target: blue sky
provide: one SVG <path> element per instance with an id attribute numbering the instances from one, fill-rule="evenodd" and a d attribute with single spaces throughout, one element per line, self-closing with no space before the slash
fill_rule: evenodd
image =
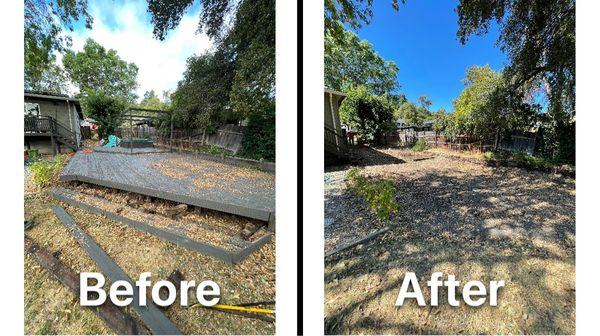
<path id="1" fill-rule="evenodd" d="M 433 101 L 432 110 L 443 108 L 450 112 L 452 108 L 452 100 L 458 96 L 464 87 L 462 83 L 468 66 L 489 64 L 492 69 L 499 70 L 505 66 L 507 59 L 496 45 L 498 30 L 495 24 L 487 35 L 480 37 L 472 36 L 465 45 L 461 45 L 456 37 L 457 27 L 457 15 L 455 11 L 458 1 L 414 0 L 407 0 L 406 4 L 401 4 L 398 12 L 394 11 L 390 5 L 391 1 L 374 1 L 374 15 L 371 23 L 356 31 L 360 38 L 368 40 L 383 58 L 395 61 L 399 68 L 398 81 L 401 85 L 400 92 L 404 93 L 410 101 L 416 102 L 420 95 L 426 95 Z"/>
<path id="2" fill-rule="evenodd" d="M 198 26 L 200 6 L 197 0 L 183 17 L 178 27 L 169 32 L 165 41 L 157 41 L 152 34 L 152 27 L 150 15 L 147 11 L 147 0 L 90 0 L 88 10 L 94 20 L 92 29 L 86 29 L 83 20 L 74 25 L 74 32 L 69 33 L 73 40 L 72 50 L 81 51 L 87 38 L 92 38 L 108 49 L 115 49 L 120 57 L 126 61 L 135 63 L 139 67 L 137 95 L 141 97 L 145 91 L 153 89 L 160 95 L 165 90 L 174 90 L 186 67 L 187 58 L 195 54 L 200 54 L 212 48 L 212 43 L 207 36 L 196 32 Z M 77 93 L 76 87 L 72 87 L 71 93 Z M 59 65 L 62 58 L 58 55 Z"/>

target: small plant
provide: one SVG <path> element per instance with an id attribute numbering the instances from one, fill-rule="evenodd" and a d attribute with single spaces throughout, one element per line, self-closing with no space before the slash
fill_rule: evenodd
<path id="1" fill-rule="evenodd" d="M 429 146 L 427 142 L 424 138 L 419 138 L 415 143 L 412 148 L 413 151 L 418 152 L 423 151 L 429 148 Z"/>
<path id="2" fill-rule="evenodd" d="M 52 160 L 40 160 L 32 163 L 30 166 L 33 181 L 39 188 L 44 188 L 53 182 L 57 176 L 65 165 L 67 159 L 66 155 L 58 155 Z"/>
<path id="3" fill-rule="evenodd" d="M 533 156 L 526 153 L 522 151 L 514 150 L 512 151 L 495 151 L 485 152 L 483 155 L 484 160 L 491 162 L 498 162 L 502 163 L 511 162 L 515 164 L 519 167 L 536 170 L 547 171 L 551 170 L 556 164 L 539 156 Z"/>
<path id="4" fill-rule="evenodd" d="M 399 207 L 393 196 L 395 195 L 396 189 L 393 181 L 384 179 L 370 179 L 362 175 L 359 169 L 354 167 L 347 173 L 346 178 L 349 187 L 358 195 L 365 200 L 371 210 L 375 212 L 376 216 L 381 220 L 388 220 L 391 214 L 396 214 Z"/>
<path id="5" fill-rule="evenodd" d="M 197 148 L 198 152 L 200 152 L 208 154 L 217 156 L 221 156 L 222 155 L 227 157 L 232 156 L 234 156 L 232 152 L 226 149 L 219 147 L 215 145 L 206 145 L 208 146 L 203 146 L 198 149 Z"/>

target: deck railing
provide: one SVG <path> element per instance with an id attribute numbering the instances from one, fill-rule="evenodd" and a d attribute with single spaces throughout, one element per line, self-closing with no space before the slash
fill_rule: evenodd
<path id="1" fill-rule="evenodd" d="M 324 135 L 325 140 L 325 144 L 326 150 L 332 151 L 339 155 L 345 155 L 348 150 L 348 146 L 346 137 L 326 125 L 324 128 L 325 137 Z"/>
<path id="2" fill-rule="evenodd" d="M 73 132 L 53 118 L 48 116 L 43 116 L 39 117 L 35 116 L 24 116 L 24 133 L 34 133 L 47 134 L 60 137 L 67 141 L 72 142 L 72 145 L 77 147 L 78 145 L 77 137 L 75 132 Z"/>

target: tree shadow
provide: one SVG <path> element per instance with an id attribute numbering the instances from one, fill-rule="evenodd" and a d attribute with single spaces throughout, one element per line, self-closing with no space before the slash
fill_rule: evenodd
<path id="1" fill-rule="evenodd" d="M 332 256 L 325 261 L 326 307 L 326 334 L 344 333 L 350 330 L 362 333 L 396 332 L 401 334 L 414 332 L 425 333 L 574 333 L 574 278 L 570 279 L 575 263 L 575 208 L 574 181 L 568 179 L 552 180 L 545 174 L 505 168 L 494 168 L 490 175 L 456 176 L 442 172 L 432 172 L 410 179 L 400 175 L 396 176 L 397 200 L 401 205 L 401 214 L 391 222 L 391 231 L 369 242 L 361 250 L 354 248 Z M 425 291 L 425 281 L 434 271 L 457 272 L 457 279 L 489 281 L 504 276 L 507 283 L 506 290 L 500 292 L 499 307 L 467 308 L 440 307 L 442 314 L 435 316 L 426 315 L 427 307 L 395 307 L 394 302 L 405 272 L 416 272 Z M 369 225 L 368 221 L 355 218 L 353 225 Z M 426 322 L 419 324 L 409 322 L 413 315 Z M 483 317 L 485 321 L 477 325 L 476 319 Z M 371 312 L 371 316 L 363 316 L 365 309 Z M 352 197 L 342 193 L 337 197 Z M 468 279 L 475 275 L 481 278 Z"/>
<path id="2" fill-rule="evenodd" d="M 392 155 L 388 154 L 377 148 L 364 145 L 362 146 L 352 147 L 350 150 L 348 162 L 342 164 L 325 166 L 325 172 L 331 172 L 343 170 L 346 170 L 354 166 L 359 166 L 361 167 L 377 165 L 398 164 L 404 164 L 406 161 Z"/>

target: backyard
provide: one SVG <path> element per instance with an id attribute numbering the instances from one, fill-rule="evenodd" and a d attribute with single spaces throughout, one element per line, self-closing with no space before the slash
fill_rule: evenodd
<path id="1" fill-rule="evenodd" d="M 134 280 L 143 272 L 151 272 L 153 282 L 167 278 L 175 271 L 179 271 L 186 280 L 212 280 L 219 284 L 221 291 L 221 303 L 232 305 L 275 301 L 275 236 L 266 231 L 266 223 L 255 219 L 189 205 L 183 208 L 176 202 L 76 181 L 60 181 L 56 173 L 46 188 L 39 188 L 33 180 L 34 169 L 25 165 L 25 220 L 33 223 L 25 232 L 27 239 L 47 250 L 63 264 L 77 274 L 83 272 L 103 272 L 53 212 L 52 206 L 62 206 L 81 228 Z M 80 306 L 78 297 L 36 260 L 31 253 L 25 253 L 25 333 L 30 334 L 105 334 L 115 332 L 92 310 Z M 175 304 L 161 310 L 183 334 L 226 334 L 235 333 L 258 334 L 273 334 L 275 327 L 273 316 L 268 321 L 198 307 L 190 308 Z M 241 260 L 229 263 L 188 248 L 186 244 L 174 243 L 161 236 L 141 231 L 124 222 L 114 220 L 52 197 L 57 189 L 79 201 L 131 220 L 141 221 L 158 230 L 234 252 L 251 245 L 262 237 L 271 236 L 267 242 Z M 261 177 L 261 181 L 274 179 L 270 174 L 253 169 L 237 167 L 211 161 L 199 160 L 190 155 L 178 154 L 178 158 L 198 168 L 219 166 L 221 170 L 249 180 Z M 124 311 L 130 314 L 141 328 L 138 332 L 144 334 L 151 332 L 132 308 L 128 307 Z M 122 158 L 121 167 L 126 170 L 127 164 L 150 154 L 137 154 Z M 203 183 L 221 183 L 221 176 L 204 175 Z M 77 155 L 93 157 L 93 153 L 82 150 L 69 160 L 71 164 Z M 106 156 L 119 156 L 124 154 L 97 153 Z M 155 174 L 161 174 L 163 167 L 157 166 Z M 200 190 L 208 188 L 205 184 L 196 186 Z M 173 210 L 185 209 L 175 214 Z"/>
<path id="2" fill-rule="evenodd" d="M 389 220 L 379 220 L 358 196 L 346 187 L 345 176 L 351 165 L 325 168 L 325 254 L 384 227 L 390 227 L 388 231 L 368 241 L 329 256 L 325 261 L 325 332 L 331 334 L 416 334 L 509 334 L 575 334 L 575 179 L 561 175 L 518 168 L 487 166 L 481 155 L 463 155 L 441 150 L 412 151 L 401 149 L 381 149 L 364 147 L 357 150 L 358 159 L 355 163 L 367 177 L 392 179 L 396 188 L 395 197 L 400 211 Z M 485 283 L 494 280 L 505 280 L 506 286 L 500 292 L 497 308 L 486 305 L 476 308 L 465 306 L 451 307 L 442 299 L 437 307 L 418 307 L 414 299 L 400 308 L 394 305 L 405 272 L 415 272 L 422 282 L 436 271 L 456 275 L 458 281 L 480 280 Z M 429 300 L 428 287 L 423 287 L 425 298 Z"/>

